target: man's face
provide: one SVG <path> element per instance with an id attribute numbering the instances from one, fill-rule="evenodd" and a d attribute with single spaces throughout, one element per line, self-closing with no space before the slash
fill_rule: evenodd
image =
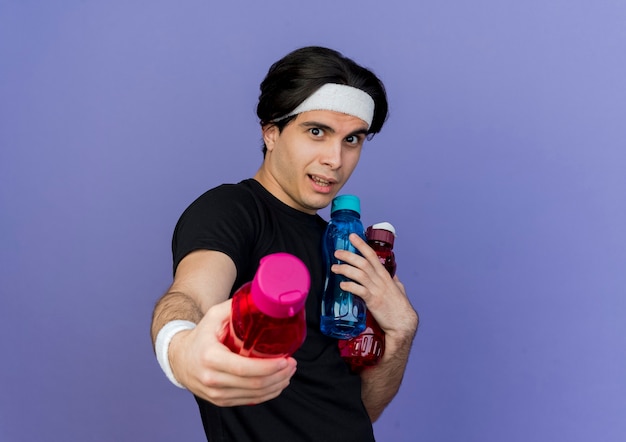
<path id="1" fill-rule="evenodd" d="M 302 112 L 280 132 L 275 126 L 264 127 L 263 133 L 267 151 L 263 165 L 256 177 L 262 184 L 280 200 L 289 206 L 301 211 L 313 214 L 330 203 L 350 177 L 358 162 L 367 131 L 367 124 L 359 118 L 338 112 L 322 110 Z"/>

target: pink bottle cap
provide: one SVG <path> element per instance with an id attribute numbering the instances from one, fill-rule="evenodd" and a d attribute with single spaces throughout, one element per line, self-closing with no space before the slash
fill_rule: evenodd
<path id="1" fill-rule="evenodd" d="M 310 275 L 306 266 L 299 258 L 287 253 L 274 253 L 261 258 L 259 266 L 251 285 L 251 294 L 253 301 L 260 311 L 272 317 L 281 318 L 292 317 L 304 307 L 310 286 Z"/>

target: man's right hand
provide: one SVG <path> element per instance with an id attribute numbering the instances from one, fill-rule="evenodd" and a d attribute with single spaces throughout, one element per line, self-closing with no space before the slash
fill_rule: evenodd
<path id="1" fill-rule="evenodd" d="M 243 357 L 230 351 L 221 341 L 228 326 L 232 300 L 229 299 L 210 308 L 195 328 L 177 333 L 173 338 L 169 347 L 169 361 L 176 379 L 195 395 L 221 407 L 258 404 L 277 397 L 289 384 L 291 378 L 296 370 L 296 362 L 292 357 L 267 359 Z"/>

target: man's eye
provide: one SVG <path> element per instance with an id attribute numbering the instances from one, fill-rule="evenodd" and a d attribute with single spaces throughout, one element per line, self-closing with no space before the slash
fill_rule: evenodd
<path id="1" fill-rule="evenodd" d="M 358 144 L 359 142 L 360 141 L 358 136 L 354 135 L 352 136 L 348 136 L 346 139 L 346 141 L 350 144 Z"/>
<path id="2" fill-rule="evenodd" d="M 320 137 L 324 135 L 324 133 L 322 129 L 318 128 L 313 128 L 309 129 L 309 131 L 312 135 L 316 137 Z"/>

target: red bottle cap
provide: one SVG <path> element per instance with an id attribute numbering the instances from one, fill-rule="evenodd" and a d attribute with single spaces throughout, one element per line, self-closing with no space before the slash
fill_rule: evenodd
<path id="1" fill-rule="evenodd" d="M 259 267 L 251 284 L 251 294 L 253 301 L 260 311 L 270 316 L 277 318 L 292 317 L 304 307 L 310 286 L 310 275 L 306 266 L 299 258 L 287 253 L 275 253 L 263 257 L 260 261 Z"/>
<path id="2" fill-rule="evenodd" d="M 390 223 L 386 222 L 381 222 L 368 227 L 366 231 L 366 236 L 368 240 L 376 240 L 386 242 L 393 246 L 395 238 L 395 228 Z"/>

